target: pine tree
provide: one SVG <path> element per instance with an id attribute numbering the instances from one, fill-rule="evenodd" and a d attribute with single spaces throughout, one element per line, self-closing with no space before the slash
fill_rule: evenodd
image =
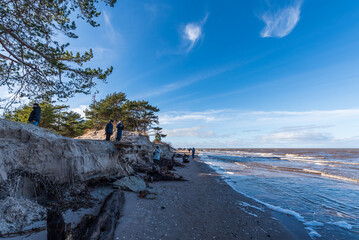
<path id="1" fill-rule="evenodd" d="M 86 109 L 85 112 L 86 117 L 88 120 L 86 124 L 89 128 L 94 128 L 99 129 L 103 127 L 110 119 L 112 119 L 117 122 L 121 119 L 122 109 L 123 105 L 127 99 L 125 94 L 121 92 L 107 95 L 105 99 L 92 103 L 89 107 L 89 109 Z"/>
<path id="2" fill-rule="evenodd" d="M 163 135 L 162 128 L 160 127 L 154 127 L 153 129 L 155 132 L 155 138 L 154 142 L 157 143 L 161 143 L 163 138 L 164 138 L 168 135 L 164 134 Z"/>
<path id="3" fill-rule="evenodd" d="M 94 79 L 100 79 L 105 81 L 112 71 L 112 67 L 105 69 L 83 67 L 83 64 L 93 58 L 92 50 L 86 51 L 82 54 L 78 52 L 74 53 L 68 50 L 69 43 L 60 43 L 53 38 L 59 34 L 72 38 L 78 38 L 75 33 L 76 23 L 73 19 L 83 19 L 94 27 L 100 26 L 94 19 L 100 15 L 95 5 L 99 0 L 20 0 L 0 0 L 0 87 L 5 85 L 14 96 L 10 104 L 19 97 L 26 97 L 32 99 L 47 96 L 55 96 L 59 99 L 67 99 L 77 93 L 90 93 L 91 88 L 96 84 Z M 102 0 L 106 5 L 113 6 L 117 0 Z"/>
<path id="4" fill-rule="evenodd" d="M 144 133 L 154 125 L 152 124 L 158 124 L 158 116 L 154 114 L 160 110 L 157 107 L 150 105 L 148 101 L 132 101 L 128 100 L 122 107 L 122 115 L 121 119 L 124 124 L 128 130 L 137 131 Z"/>
<path id="5" fill-rule="evenodd" d="M 65 111 L 69 107 L 65 105 L 55 105 L 53 101 L 49 100 L 45 100 L 39 103 L 41 110 L 41 118 L 39 126 L 53 131 L 64 136 L 71 137 L 76 137 L 82 135 L 86 129 L 84 120 L 79 114 L 72 111 Z M 28 104 L 17 108 L 15 110 L 8 112 L 4 115 L 5 119 L 13 121 L 26 123 L 32 110 L 32 104 Z"/>

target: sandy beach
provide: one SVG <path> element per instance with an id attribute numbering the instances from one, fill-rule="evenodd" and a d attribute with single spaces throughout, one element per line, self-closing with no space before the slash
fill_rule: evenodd
<path id="1" fill-rule="evenodd" d="M 238 239 L 283 239 L 287 240 L 294 239 L 310 239 L 302 224 L 292 217 L 275 212 L 235 191 L 213 170 L 197 158 L 193 162 L 190 157 L 190 162 L 186 164 L 184 168 L 177 167 L 175 172 L 189 181 L 170 181 L 149 183 L 148 190 L 157 194 L 155 199 L 147 199 L 139 198 L 138 194 L 125 191 L 125 203 L 121 211 L 121 216 L 117 223 L 114 239 L 147 240 L 167 239 L 171 240 L 204 239 L 221 239 L 225 240 Z M 70 222 L 75 226 L 85 214 L 97 215 L 104 198 L 113 190 L 108 186 L 104 188 L 94 189 L 93 193 L 99 198 L 98 203 L 93 208 L 83 209 L 73 212 L 69 210 L 64 216 L 66 224 Z M 46 231 L 16 237 L 11 239 L 46 240 Z"/>
<path id="2" fill-rule="evenodd" d="M 293 219 L 284 215 L 278 215 L 274 216 L 272 211 L 244 196 L 237 193 L 224 182 L 220 180 L 219 176 L 197 158 L 182 168 L 177 168 L 176 172 L 189 181 L 183 182 L 159 182 L 151 183 L 151 190 L 158 193 L 155 200 L 141 199 L 135 193 L 126 193 L 126 200 L 116 232 L 115 239 L 309 239 L 302 225 Z M 281 224 L 286 221 L 286 225 Z"/>

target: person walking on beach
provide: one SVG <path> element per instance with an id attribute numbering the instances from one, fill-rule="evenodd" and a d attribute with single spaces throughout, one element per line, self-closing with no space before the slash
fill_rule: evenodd
<path id="1" fill-rule="evenodd" d="M 116 139 L 116 141 L 120 141 L 122 137 L 122 132 L 124 128 L 124 126 L 122 122 L 120 120 L 119 122 L 116 126 L 117 130 Z"/>
<path id="2" fill-rule="evenodd" d="M 195 153 L 195 148 L 193 146 L 192 151 L 192 159 L 194 159 Z"/>
<path id="3" fill-rule="evenodd" d="M 110 141 L 110 138 L 113 133 L 113 124 L 111 124 L 115 121 L 111 119 L 110 119 L 108 123 L 106 125 L 105 129 L 106 137 L 106 141 Z"/>
<path id="4" fill-rule="evenodd" d="M 154 163 L 158 165 L 159 165 L 160 157 L 162 151 L 161 150 L 158 145 L 157 147 L 156 145 L 156 147 L 153 152 L 154 156 Z"/>
<path id="5" fill-rule="evenodd" d="M 36 126 L 38 126 L 39 122 L 40 122 L 41 114 L 41 109 L 38 103 L 34 103 L 33 105 L 33 109 L 28 119 L 28 122 Z"/>

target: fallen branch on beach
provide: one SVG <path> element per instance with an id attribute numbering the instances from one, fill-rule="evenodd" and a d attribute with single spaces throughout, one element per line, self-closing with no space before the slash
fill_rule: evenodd
<path id="1" fill-rule="evenodd" d="M 147 171 L 147 176 L 149 176 L 150 177 L 152 181 L 188 181 L 181 176 L 179 176 L 173 173 L 167 171 L 165 172 L 161 172 L 154 169 L 148 172 Z"/>
<path id="2" fill-rule="evenodd" d="M 184 154 L 182 158 L 183 159 L 183 163 L 189 163 L 189 156 L 185 154 Z"/>
<path id="3" fill-rule="evenodd" d="M 75 240 L 89 240 L 87 239 L 96 240 L 102 240 L 113 239 L 116 227 L 117 220 L 119 219 L 121 210 L 123 206 L 125 199 L 123 191 L 114 191 L 108 196 L 107 196 L 99 212 L 98 216 L 94 216 L 88 215 L 84 216 L 79 225 L 73 230 L 72 239 Z"/>
<path id="4" fill-rule="evenodd" d="M 171 172 L 167 171 L 159 171 L 157 170 L 153 167 L 152 169 L 148 167 L 137 166 L 133 168 L 137 172 L 142 173 L 146 173 L 147 175 L 145 178 L 146 181 L 151 181 L 149 182 L 156 181 L 188 181 L 183 178 L 183 177 Z"/>

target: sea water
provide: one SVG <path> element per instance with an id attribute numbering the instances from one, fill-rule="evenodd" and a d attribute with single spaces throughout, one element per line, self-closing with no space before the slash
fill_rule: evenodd
<path id="1" fill-rule="evenodd" d="M 209 150 L 201 151 L 200 156 L 201 160 L 216 170 L 233 189 L 253 199 L 271 209 L 297 218 L 304 226 L 312 239 L 359 239 L 359 149 L 222 149 L 218 150 Z"/>

